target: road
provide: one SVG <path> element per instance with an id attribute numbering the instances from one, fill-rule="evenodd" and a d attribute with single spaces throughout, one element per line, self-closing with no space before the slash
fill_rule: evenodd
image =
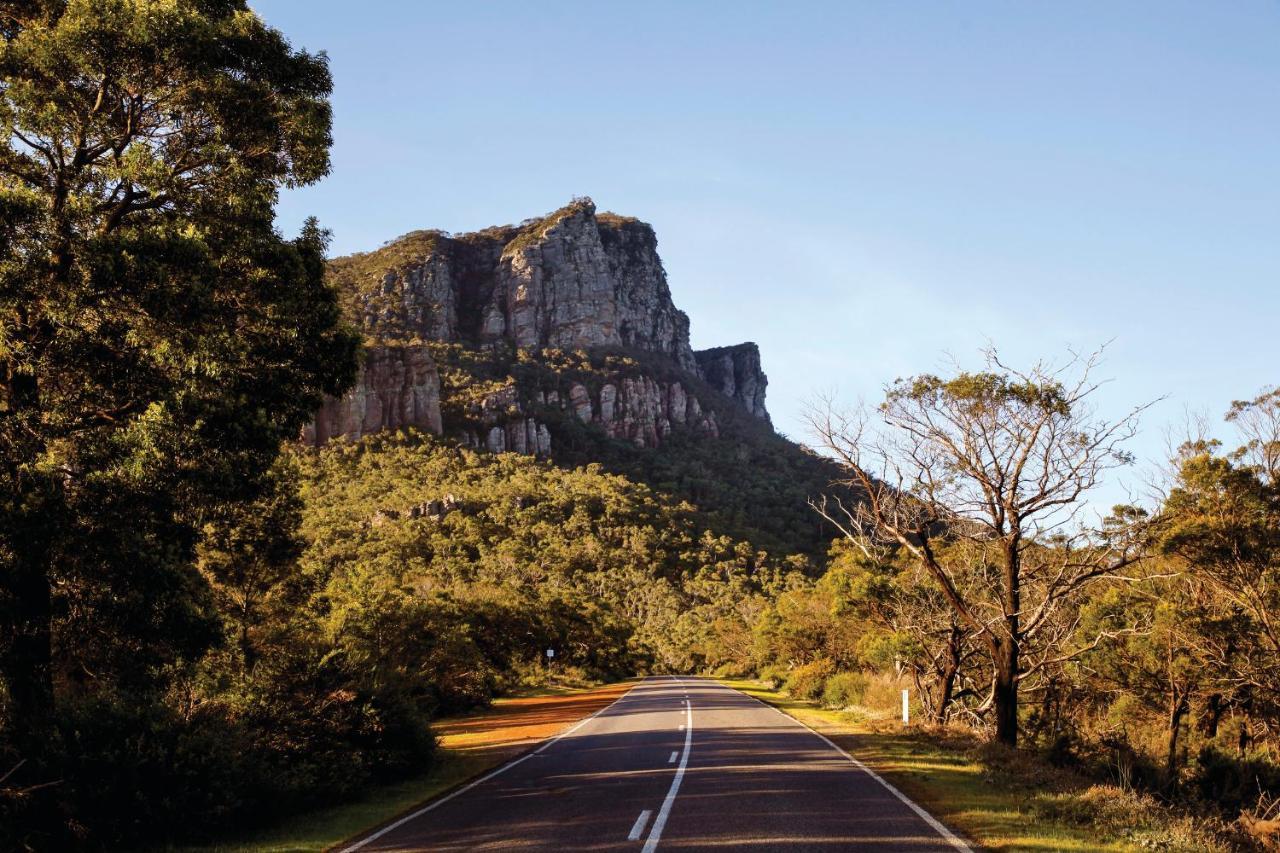
<path id="1" fill-rule="evenodd" d="M 760 701 L 708 679 L 657 677 L 645 680 L 612 705 L 526 755 L 347 847 L 342 853 L 385 851 L 532 850 L 655 850 L 950 851 L 970 849 L 926 813 L 820 735 Z"/>

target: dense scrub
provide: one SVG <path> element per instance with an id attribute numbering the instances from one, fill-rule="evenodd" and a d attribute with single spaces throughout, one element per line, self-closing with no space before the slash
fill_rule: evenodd
<path id="1" fill-rule="evenodd" d="M 461 615 L 448 635 L 457 646 L 448 656 L 464 671 L 484 675 L 465 686 L 436 678 L 445 701 L 453 705 L 481 700 L 513 674 L 537 667 L 546 648 L 557 648 L 557 665 L 577 666 L 601 678 L 649 670 L 693 671 L 718 664 L 724 655 L 720 639 L 707 635 L 708 625 L 742 632 L 773 591 L 809 565 L 803 559 L 776 560 L 744 541 L 716 534 L 698 509 L 596 465 L 567 469 L 520 455 L 479 453 L 425 436 L 379 436 L 356 446 L 335 446 L 303 458 L 306 548 L 301 570 L 333 609 L 328 622 L 338 631 L 374 636 L 354 628 L 363 618 L 383 617 L 426 601 L 431 612 L 452 609 Z M 395 654 L 372 647 L 365 654 L 386 663 Z"/>

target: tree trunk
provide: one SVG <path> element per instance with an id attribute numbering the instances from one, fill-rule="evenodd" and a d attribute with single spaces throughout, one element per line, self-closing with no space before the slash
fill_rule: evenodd
<path id="1" fill-rule="evenodd" d="M 1020 541 L 1021 537 L 1018 522 L 1015 518 L 1011 523 L 1014 531 L 1005 544 L 1004 589 L 1004 610 L 1005 634 L 994 641 L 996 732 L 997 741 L 1015 748 L 1018 742 L 1018 688 L 1020 640 L 1020 584 L 1021 578 Z"/>
<path id="2" fill-rule="evenodd" d="M 1221 693 L 1215 693 L 1209 697 L 1206 709 L 1202 719 L 1203 730 L 1208 739 L 1213 739 L 1217 737 L 1218 731 L 1223 713 L 1227 709 Z"/>
<path id="3" fill-rule="evenodd" d="M 939 683 L 931 721 L 939 725 L 944 724 L 948 718 L 956 679 L 960 665 L 962 632 L 958 625 L 953 623 L 946 647 L 943 665 L 939 674 Z"/>
<path id="4" fill-rule="evenodd" d="M 1016 640 L 1006 637 L 1000 639 L 996 645 L 994 691 L 994 705 L 996 713 L 996 739 L 1001 743 L 1011 747 L 1016 747 L 1018 742 L 1018 671 L 1019 662 L 1018 647 Z"/>
<path id="5" fill-rule="evenodd" d="M 1188 694 L 1181 691 L 1175 691 L 1169 714 L 1169 722 L 1165 768 L 1166 782 L 1166 789 L 1171 790 L 1176 787 L 1178 772 L 1178 761 L 1177 754 L 1182 720 L 1189 710 Z"/>

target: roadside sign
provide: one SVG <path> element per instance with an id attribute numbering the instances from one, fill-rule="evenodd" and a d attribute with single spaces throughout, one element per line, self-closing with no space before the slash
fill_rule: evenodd
<path id="1" fill-rule="evenodd" d="M 546 651 L 546 658 L 553 658 L 555 655 L 555 650 L 552 648 L 548 648 Z"/>

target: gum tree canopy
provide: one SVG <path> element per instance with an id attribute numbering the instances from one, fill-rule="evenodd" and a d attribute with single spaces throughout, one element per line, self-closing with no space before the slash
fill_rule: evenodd
<path id="1" fill-rule="evenodd" d="M 815 501 L 815 508 L 869 555 L 889 546 L 902 550 L 933 580 L 960 627 L 984 648 L 990 663 L 991 692 L 979 711 L 994 710 L 996 738 L 1009 746 L 1018 744 L 1018 686 L 1043 668 L 1075 656 L 1067 641 L 1074 623 L 1058 618 L 1087 586 L 1141 559 L 1147 521 L 1142 511 L 1120 506 L 1099 530 L 1087 526 L 1088 497 L 1109 470 L 1132 462 L 1123 445 L 1134 433 L 1144 405 L 1113 421 L 1098 416 L 1091 402 L 1099 383 L 1090 377 L 1101 354 L 1055 367 L 1041 362 L 1028 370 L 1011 369 L 988 349 L 985 370 L 944 377 L 923 375 L 895 381 L 877 411 L 842 415 L 829 405 L 813 410 L 810 421 L 823 449 L 844 466 L 847 484 L 863 498 L 851 504 L 832 499 Z"/>
<path id="2" fill-rule="evenodd" d="M 325 394 L 340 391 L 354 371 L 355 345 L 323 280 L 324 234 L 311 222 L 297 239 L 284 240 L 272 226 L 278 189 L 315 182 L 329 169 L 331 80 L 324 57 L 301 52 L 237 0 L 31 0 L 0 3 L 0 115 L 5 137 L 0 156 L 0 707 L 12 747 L 39 756 L 54 716 L 56 696 L 92 689 L 143 690 L 159 686 L 165 665 L 201 651 L 214 635 L 204 586 L 190 564 L 200 529 L 227 508 L 254 497 L 283 439 L 295 434 Z"/>

